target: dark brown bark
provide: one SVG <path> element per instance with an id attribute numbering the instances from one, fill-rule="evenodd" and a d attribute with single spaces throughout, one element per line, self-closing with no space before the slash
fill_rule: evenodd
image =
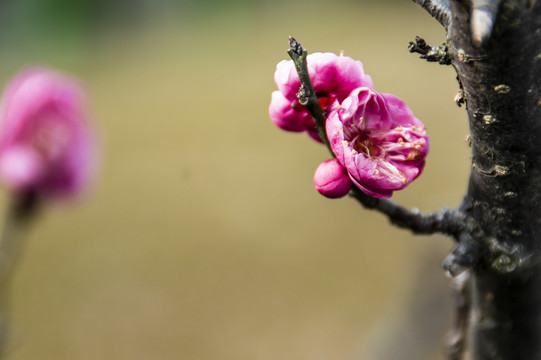
<path id="1" fill-rule="evenodd" d="M 499 359 L 506 360 L 524 360 L 541 359 L 541 103 L 541 2 L 534 0 L 475 1 L 451 0 L 447 37 L 449 56 L 456 71 L 465 100 L 470 125 L 472 154 L 472 168 L 468 191 L 461 209 L 475 223 L 480 232 L 472 238 L 479 250 L 480 257 L 473 268 L 471 284 L 472 304 L 470 315 L 470 344 L 473 360 Z"/>

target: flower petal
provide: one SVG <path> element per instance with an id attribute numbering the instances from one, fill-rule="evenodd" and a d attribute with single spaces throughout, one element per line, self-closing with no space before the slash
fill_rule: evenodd
<path id="1" fill-rule="evenodd" d="M 272 96 L 271 103 L 269 107 L 269 115 L 272 121 L 279 127 L 287 131 L 300 132 L 305 130 L 305 120 L 309 115 L 304 108 L 296 109 L 292 108 L 292 102 L 285 97 L 280 91 L 273 91 Z"/>

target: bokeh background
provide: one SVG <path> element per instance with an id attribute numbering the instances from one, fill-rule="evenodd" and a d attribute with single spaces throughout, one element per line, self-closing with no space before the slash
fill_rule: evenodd
<path id="1" fill-rule="evenodd" d="M 469 167 L 466 114 L 453 103 L 457 88 L 453 69 L 422 61 L 407 51 L 408 42 L 420 34 L 433 44 L 445 41 L 441 26 L 411 1 L 323 1 L 69 0 L 5 0 L 0 3 L 0 83 L 4 85 L 13 74 L 25 65 L 44 64 L 78 76 L 84 82 L 101 145 L 101 170 L 90 193 L 76 203 L 51 205 L 33 226 L 12 289 L 12 335 L 8 359 L 93 359 L 282 360 L 305 359 L 443 359 L 443 335 L 451 321 L 449 284 L 439 264 L 453 244 L 442 236 L 418 237 L 390 226 L 384 216 L 364 210 L 351 199 L 327 200 L 313 189 L 312 176 L 317 165 L 329 157 L 325 149 L 302 134 L 284 133 L 272 125 L 267 114 L 276 63 L 286 58 L 287 37 L 292 34 L 310 51 L 341 52 L 361 61 L 379 91 L 393 93 L 406 101 L 418 117 L 424 121 L 431 136 L 431 149 L 424 175 L 395 197 L 398 202 L 426 211 L 458 206 L 465 190 Z"/>

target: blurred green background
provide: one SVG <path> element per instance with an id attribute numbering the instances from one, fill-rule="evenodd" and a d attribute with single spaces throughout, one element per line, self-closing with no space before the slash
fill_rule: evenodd
<path id="1" fill-rule="evenodd" d="M 395 197 L 400 203 L 426 211 L 459 205 L 465 189 L 469 167 L 466 114 L 452 102 L 458 86 L 452 68 L 424 62 L 407 51 L 408 42 L 420 34 L 432 43 L 444 42 L 444 30 L 412 1 L 217 1 L 5 0 L 0 3 L 0 80 L 3 84 L 25 64 L 45 64 L 73 74 L 83 80 L 102 146 L 101 171 L 91 192 L 74 204 L 50 206 L 31 230 L 26 250 L 13 283 L 10 359 L 190 359 L 270 359 L 443 359 L 443 335 L 450 321 L 450 290 L 439 264 L 453 244 L 442 236 L 418 237 L 390 226 L 384 216 L 364 210 L 351 199 L 327 200 L 313 190 L 312 175 L 318 163 L 329 158 L 326 149 L 302 134 L 283 133 L 270 122 L 267 114 L 276 63 L 287 57 L 287 35 L 293 35 L 310 51 L 338 51 L 361 61 L 379 91 L 393 93 L 406 101 L 417 116 L 426 123 L 431 139 L 431 149 L 424 175 Z"/>

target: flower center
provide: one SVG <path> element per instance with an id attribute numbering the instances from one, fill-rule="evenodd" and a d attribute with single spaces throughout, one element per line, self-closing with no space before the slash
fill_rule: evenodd
<path id="1" fill-rule="evenodd" d="M 336 95 L 324 92 L 316 92 L 316 95 L 320 104 L 321 108 L 326 112 L 331 104 L 333 103 L 336 98 Z"/>
<path id="2" fill-rule="evenodd" d="M 326 96 L 327 97 L 318 97 L 318 100 L 321 107 L 324 111 L 327 111 L 328 106 L 329 106 L 331 101 L 330 97 Z"/>
<path id="3" fill-rule="evenodd" d="M 380 152 L 376 146 L 371 142 L 369 138 L 365 137 L 363 138 L 359 136 L 353 140 L 352 145 L 353 149 L 359 153 L 363 153 L 366 157 L 371 158 L 378 156 Z"/>

